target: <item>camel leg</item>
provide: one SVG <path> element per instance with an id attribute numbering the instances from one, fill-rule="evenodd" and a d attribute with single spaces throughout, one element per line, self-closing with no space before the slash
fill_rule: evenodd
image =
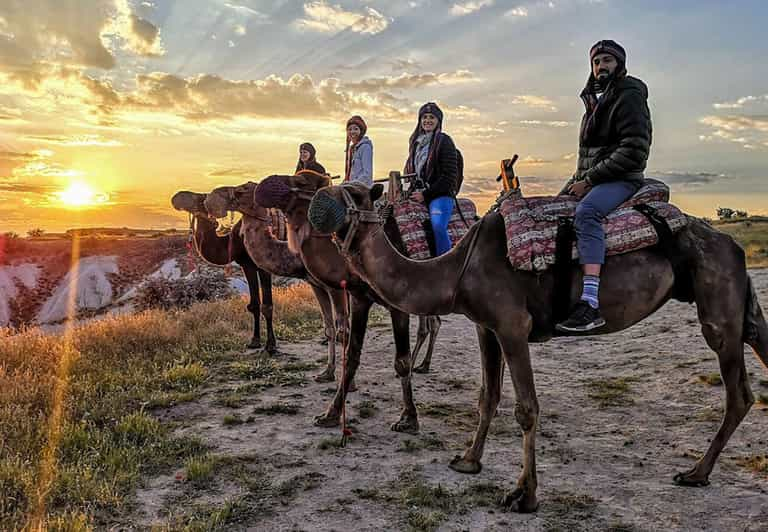
<path id="1" fill-rule="evenodd" d="M 272 282 L 271 275 L 269 272 L 259 269 L 258 274 L 262 297 L 261 313 L 264 318 L 266 327 L 267 337 L 265 348 L 268 353 L 273 354 L 277 353 L 277 343 L 273 325 L 273 313 Z"/>
<path id="2" fill-rule="evenodd" d="M 431 360 L 436 340 L 441 324 L 441 320 L 439 316 L 427 316 L 419 318 L 419 335 L 417 339 L 417 345 L 414 349 L 413 360 L 415 364 L 417 353 L 417 348 L 420 348 L 428 334 L 429 339 L 425 356 L 421 364 L 412 370 L 417 373 L 429 373 L 431 364 Z M 424 332 L 421 331 L 423 327 Z M 422 323 L 424 324 L 422 328 Z"/>
<path id="3" fill-rule="evenodd" d="M 257 349 L 261 348 L 260 337 L 260 310 L 259 283 L 258 274 L 260 270 L 254 263 L 249 260 L 240 264 L 243 270 L 249 289 L 249 302 L 246 308 L 253 317 L 253 334 L 251 339 L 247 345 L 248 349 Z"/>
<path id="4" fill-rule="evenodd" d="M 730 330 L 705 321 L 702 326 L 703 333 L 709 346 L 717 352 L 721 374 L 726 393 L 725 414 L 718 431 L 705 454 L 691 470 L 675 475 L 674 483 L 684 486 L 705 486 L 709 484 L 709 476 L 718 457 L 733 433 L 746 415 L 754 401 L 750 387 L 744 361 L 740 324 L 731 324 Z"/>
<path id="5" fill-rule="evenodd" d="M 403 408 L 399 420 L 390 427 L 392 431 L 414 434 L 419 433 L 419 422 L 412 389 L 412 365 L 413 359 L 410 355 L 410 316 L 405 313 L 392 309 L 390 310 L 396 347 L 395 364 L 395 370 L 401 381 L 403 400 Z"/>
<path id="6" fill-rule="evenodd" d="M 534 512 L 539 508 L 536 494 L 537 486 L 537 479 L 535 455 L 535 436 L 539 413 L 539 407 L 535 388 L 534 377 L 531 365 L 528 342 L 529 325 L 522 333 L 520 329 L 510 332 L 500 332 L 497 336 L 502 346 L 505 360 L 509 368 L 516 394 L 515 417 L 523 432 L 523 468 L 518 478 L 516 488 L 504 496 L 502 504 L 517 512 L 524 513 Z M 510 324 L 516 321 L 510 317 Z"/>
<path id="7" fill-rule="evenodd" d="M 413 372 L 422 373 L 426 373 L 429 371 L 420 371 L 415 367 L 418 355 L 427 338 L 429 331 L 429 325 L 425 316 L 418 316 L 418 326 L 416 336 L 416 341 L 412 351 L 411 364 Z"/>
<path id="8" fill-rule="evenodd" d="M 330 427 L 338 426 L 340 419 L 341 409 L 346 400 L 346 396 L 350 389 L 360 362 L 360 357 L 365 336 L 370 309 L 373 303 L 370 299 L 351 296 L 351 318 L 350 339 L 346 354 L 346 372 L 342 381 L 343 385 L 338 386 L 335 397 L 327 408 L 325 413 L 314 418 L 315 426 Z"/>
<path id="9" fill-rule="evenodd" d="M 694 273 L 694 290 L 698 316 L 703 335 L 709 347 L 717 353 L 721 375 L 726 393 L 725 414 L 717 433 L 711 442 L 707 451 L 691 470 L 675 475 L 674 482 L 679 485 L 690 486 L 706 486 L 709 482 L 708 478 L 720 453 L 754 402 L 745 366 L 743 342 L 745 318 L 749 313 L 749 304 L 746 297 L 751 286 L 745 268 L 743 253 L 736 245 L 732 243 L 733 253 L 729 262 L 728 247 L 723 247 L 721 261 L 711 261 L 709 256 L 696 261 Z"/>
<path id="10" fill-rule="evenodd" d="M 324 325 L 324 335 L 329 340 L 327 344 L 328 349 L 327 364 L 326 369 L 322 372 L 314 377 L 315 382 L 333 382 L 335 379 L 335 343 L 333 340 L 335 336 L 335 329 L 333 309 L 328 291 L 324 288 L 311 284 L 309 284 L 320 306 L 322 316 Z"/>
<path id="11" fill-rule="evenodd" d="M 463 457 L 456 456 L 448 466 L 459 473 L 476 474 L 482 470 L 481 460 L 488 431 L 501 397 L 501 381 L 503 366 L 501 350 L 494 332 L 478 325 L 476 328 L 481 352 L 482 382 L 478 405 L 480 419 L 471 446 L 465 452 Z"/>

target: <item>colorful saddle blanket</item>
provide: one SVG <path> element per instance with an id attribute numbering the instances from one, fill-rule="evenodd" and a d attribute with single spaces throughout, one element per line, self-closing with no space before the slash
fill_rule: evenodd
<path id="1" fill-rule="evenodd" d="M 543 271 L 555 263 L 558 218 L 574 216 L 578 200 L 572 196 L 522 197 L 514 196 L 504 201 L 499 210 L 504 219 L 509 261 L 515 269 L 533 271 Z M 669 188 L 661 182 L 648 180 L 646 185 L 640 188 L 637 193 L 606 217 L 603 223 L 606 236 L 606 255 L 618 255 L 654 245 L 658 242 L 658 235 L 647 217 L 636 210 L 635 205 L 645 204 L 654 208 L 661 217 L 665 219 L 673 233 L 685 226 L 688 220 L 679 209 L 669 203 Z M 574 244 L 571 256 L 575 259 L 579 256 Z"/>
<path id="2" fill-rule="evenodd" d="M 287 240 L 287 228 L 285 216 L 281 210 L 277 209 L 268 209 L 269 215 L 271 219 L 270 228 L 273 236 L 278 240 Z"/>
<path id="3" fill-rule="evenodd" d="M 403 242 L 405 246 L 408 257 L 414 260 L 423 260 L 431 258 L 433 254 L 430 249 L 427 233 L 430 216 L 427 208 L 423 203 L 406 200 L 394 204 L 393 214 Z M 448 231 L 453 246 L 467 233 L 469 229 L 477 220 L 477 212 L 474 204 L 470 199 L 460 198 L 458 202 L 461 212 L 454 207 L 453 213 L 448 226 Z"/>

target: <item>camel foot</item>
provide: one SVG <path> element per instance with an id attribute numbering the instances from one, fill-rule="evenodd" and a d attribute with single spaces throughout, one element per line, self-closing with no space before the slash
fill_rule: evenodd
<path id="1" fill-rule="evenodd" d="M 247 348 L 250 349 L 260 349 L 261 345 L 260 340 L 256 338 L 252 338 L 250 342 L 247 344 Z"/>
<path id="2" fill-rule="evenodd" d="M 353 380 L 348 386 L 347 392 L 349 393 L 358 391 L 358 388 L 355 381 Z"/>
<path id="3" fill-rule="evenodd" d="M 417 416 L 409 416 L 403 415 L 399 420 L 391 425 L 390 428 L 392 431 L 410 434 L 415 435 L 419 433 L 419 424 Z"/>
<path id="4" fill-rule="evenodd" d="M 411 370 L 415 373 L 424 374 L 428 374 L 430 371 L 430 364 L 426 363 L 422 363 L 422 364 L 416 367 Z"/>
<path id="5" fill-rule="evenodd" d="M 451 469 L 457 472 L 465 474 L 478 474 L 482 471 L 482 466 L 481 462 L 468 460 L 462 457 L 457 455 L 452 460 L 449 465 Z"/>
<path id="6" fill-rule="evenodd" d="M 334 370 L 330 368 L 326 368 L 326 370 L 319 374 L 313 377 L 313 381 L 320 383 L 335 382 L 335 375 Z"/>
<path id="7" fill-rule="evenodd" d="M 330 414 L 327 412 L 323 414 L 314 417 L 313 422 L 314 425 L 319 427 L 330 428 L 338 427 L 340 422 L 340 415 L 336 414 Z"/>
<path id="8" fill-rule="evenodd" d="M 696 474 L 695 469 L 684 473 L 678 473 L 674 476 L 673 481 L 677 486 L 694 487 L 704 487 L 709 485 L 708 477 L 703 477 L 700 475 Z"/>
<path id="9" fill-rule="evenodd" d="M 538 502 L 535 494 L 527 496 L 522 488 L 516 488 L 516 489 L 505 494 L 501 499 L 500 504 L 504 507 L 512 511 L 519 513 L 534 513 L 538 508 Z"/>
<path id="10" fill-rule="evenodd" d="M 268 342 L 265 347 L 266 352 L 271 355 L 274 355 L 278 353 L 277 347 L 275 342 Z"/>

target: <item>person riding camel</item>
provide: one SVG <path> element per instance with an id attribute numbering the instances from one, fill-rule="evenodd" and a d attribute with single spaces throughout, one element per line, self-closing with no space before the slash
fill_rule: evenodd
<path id="1" fill-rule="evenodd" d="M 303 170 L 310 170 L 323 175 L 328 175 L 325 169 L 316 159 L 316 148 L 310 143 L 301 143 L 299 150 L 299 159 L 297 163 L 295 173 L 297 173 Z"/>
<path id="2" fill-rule="evenodd" d="M 568 319 L 556 325 L 556 329 L 563 332 L 586 332 L 603 326 L 605 322 L 599 311 L 599 291 L 601 267 L 605 259 L 605 236 L 602 222 L 605 217 L 633 195 L 644 183 L 644 174 L 652 140 L 652 127 L 650 113 L 647 103 L 648 88 L 641 80 L 627 75 L 625 49 L 613 40 L 601 40 L 592 47 L 589 52 L 591 71 L 586 86 L 581 94 L 586 110 L 581 122 L 577 170 L 560 194 L 571 194 L 581 199 L 574 214 L 578 253 L 583 272 L 583 291 L 579 301 L 574 307 Z"/>
<path id="3" fill-rule="evenodd" d="M 429 209 L 431 225 L 434 233 L 437 256 L 442 255 L 451 249 L 452 244 L 448 232 L 448 227 L 454 207 L 457 182 L 459 177 L 457 149 L 451 137 L 442 131 L 443 113 L 436 103 L 428 102 L 420 108 L 416 127 L 409 140 L 409 154 L 405 167 L 405 174 L 417 174 L 419 182 L 412 182 L 410 199 L 424 203 Z"/>
<path id="4" fill-rule="evenodd" d="M 373 145 L 370 139 L 366 136 L 367 126 L 362 117 L 355 115 L 348 120 L 346 126 L 346 137 L 345 182 L 360 182 L 370 187 L 373 185 Z"/>

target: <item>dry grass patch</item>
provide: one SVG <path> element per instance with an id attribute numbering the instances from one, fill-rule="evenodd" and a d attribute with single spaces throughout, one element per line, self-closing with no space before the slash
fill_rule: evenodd
<path id="1" fill-rule="evenodd" d="M 0 530 L 19 529 L 29 523 L 30 509 L 36 504 L 40 481 L 40 458 L 48 438 L 56 388 L 63 390 L 62 417 L 54 432 L 61 435 L 53 456 L 50 489 L 45 493 L 45 524 L 50 529 L 104 528 L 128 514 L 127 501 L 145 475 L 162 473 L 195 461 L 208 450 L 195 438 L 173 436 L 170 427 L 160 423 L 146 411 L 195 399 L 216 371 L 238 357 L 252 330 L 252 319 L 240 298 L 194 305 L 187 310 L 151 311 L 94 321 L 75 327 L 68 339 L 31 330 L 15 335 L 0 330 L 0 445 Z M 292 340 L 315 337 L 322 328 L 319 312 L 309 287 L 300 286 L 275 290 L 276 323 L 281 325 L 281 339 Z M 264 372 L 260 386 L 304 382 L 301 364 L 284 367 L 261 361 Z M 69 369 L 62 380 L 58 375 L 64 361 Z"/>
<path id="2" fill-rule="evenodd" d="M 588 381 L 587 386 L 589 390 L 588 396 L 598 402 L 601 407 L 616 406 L 625 406 L 634 404 L 634 400 L 630 395 L 632 391 L 630 384 L 637 379 L 621 377 L 622 378 L 595 379 Z"/>

